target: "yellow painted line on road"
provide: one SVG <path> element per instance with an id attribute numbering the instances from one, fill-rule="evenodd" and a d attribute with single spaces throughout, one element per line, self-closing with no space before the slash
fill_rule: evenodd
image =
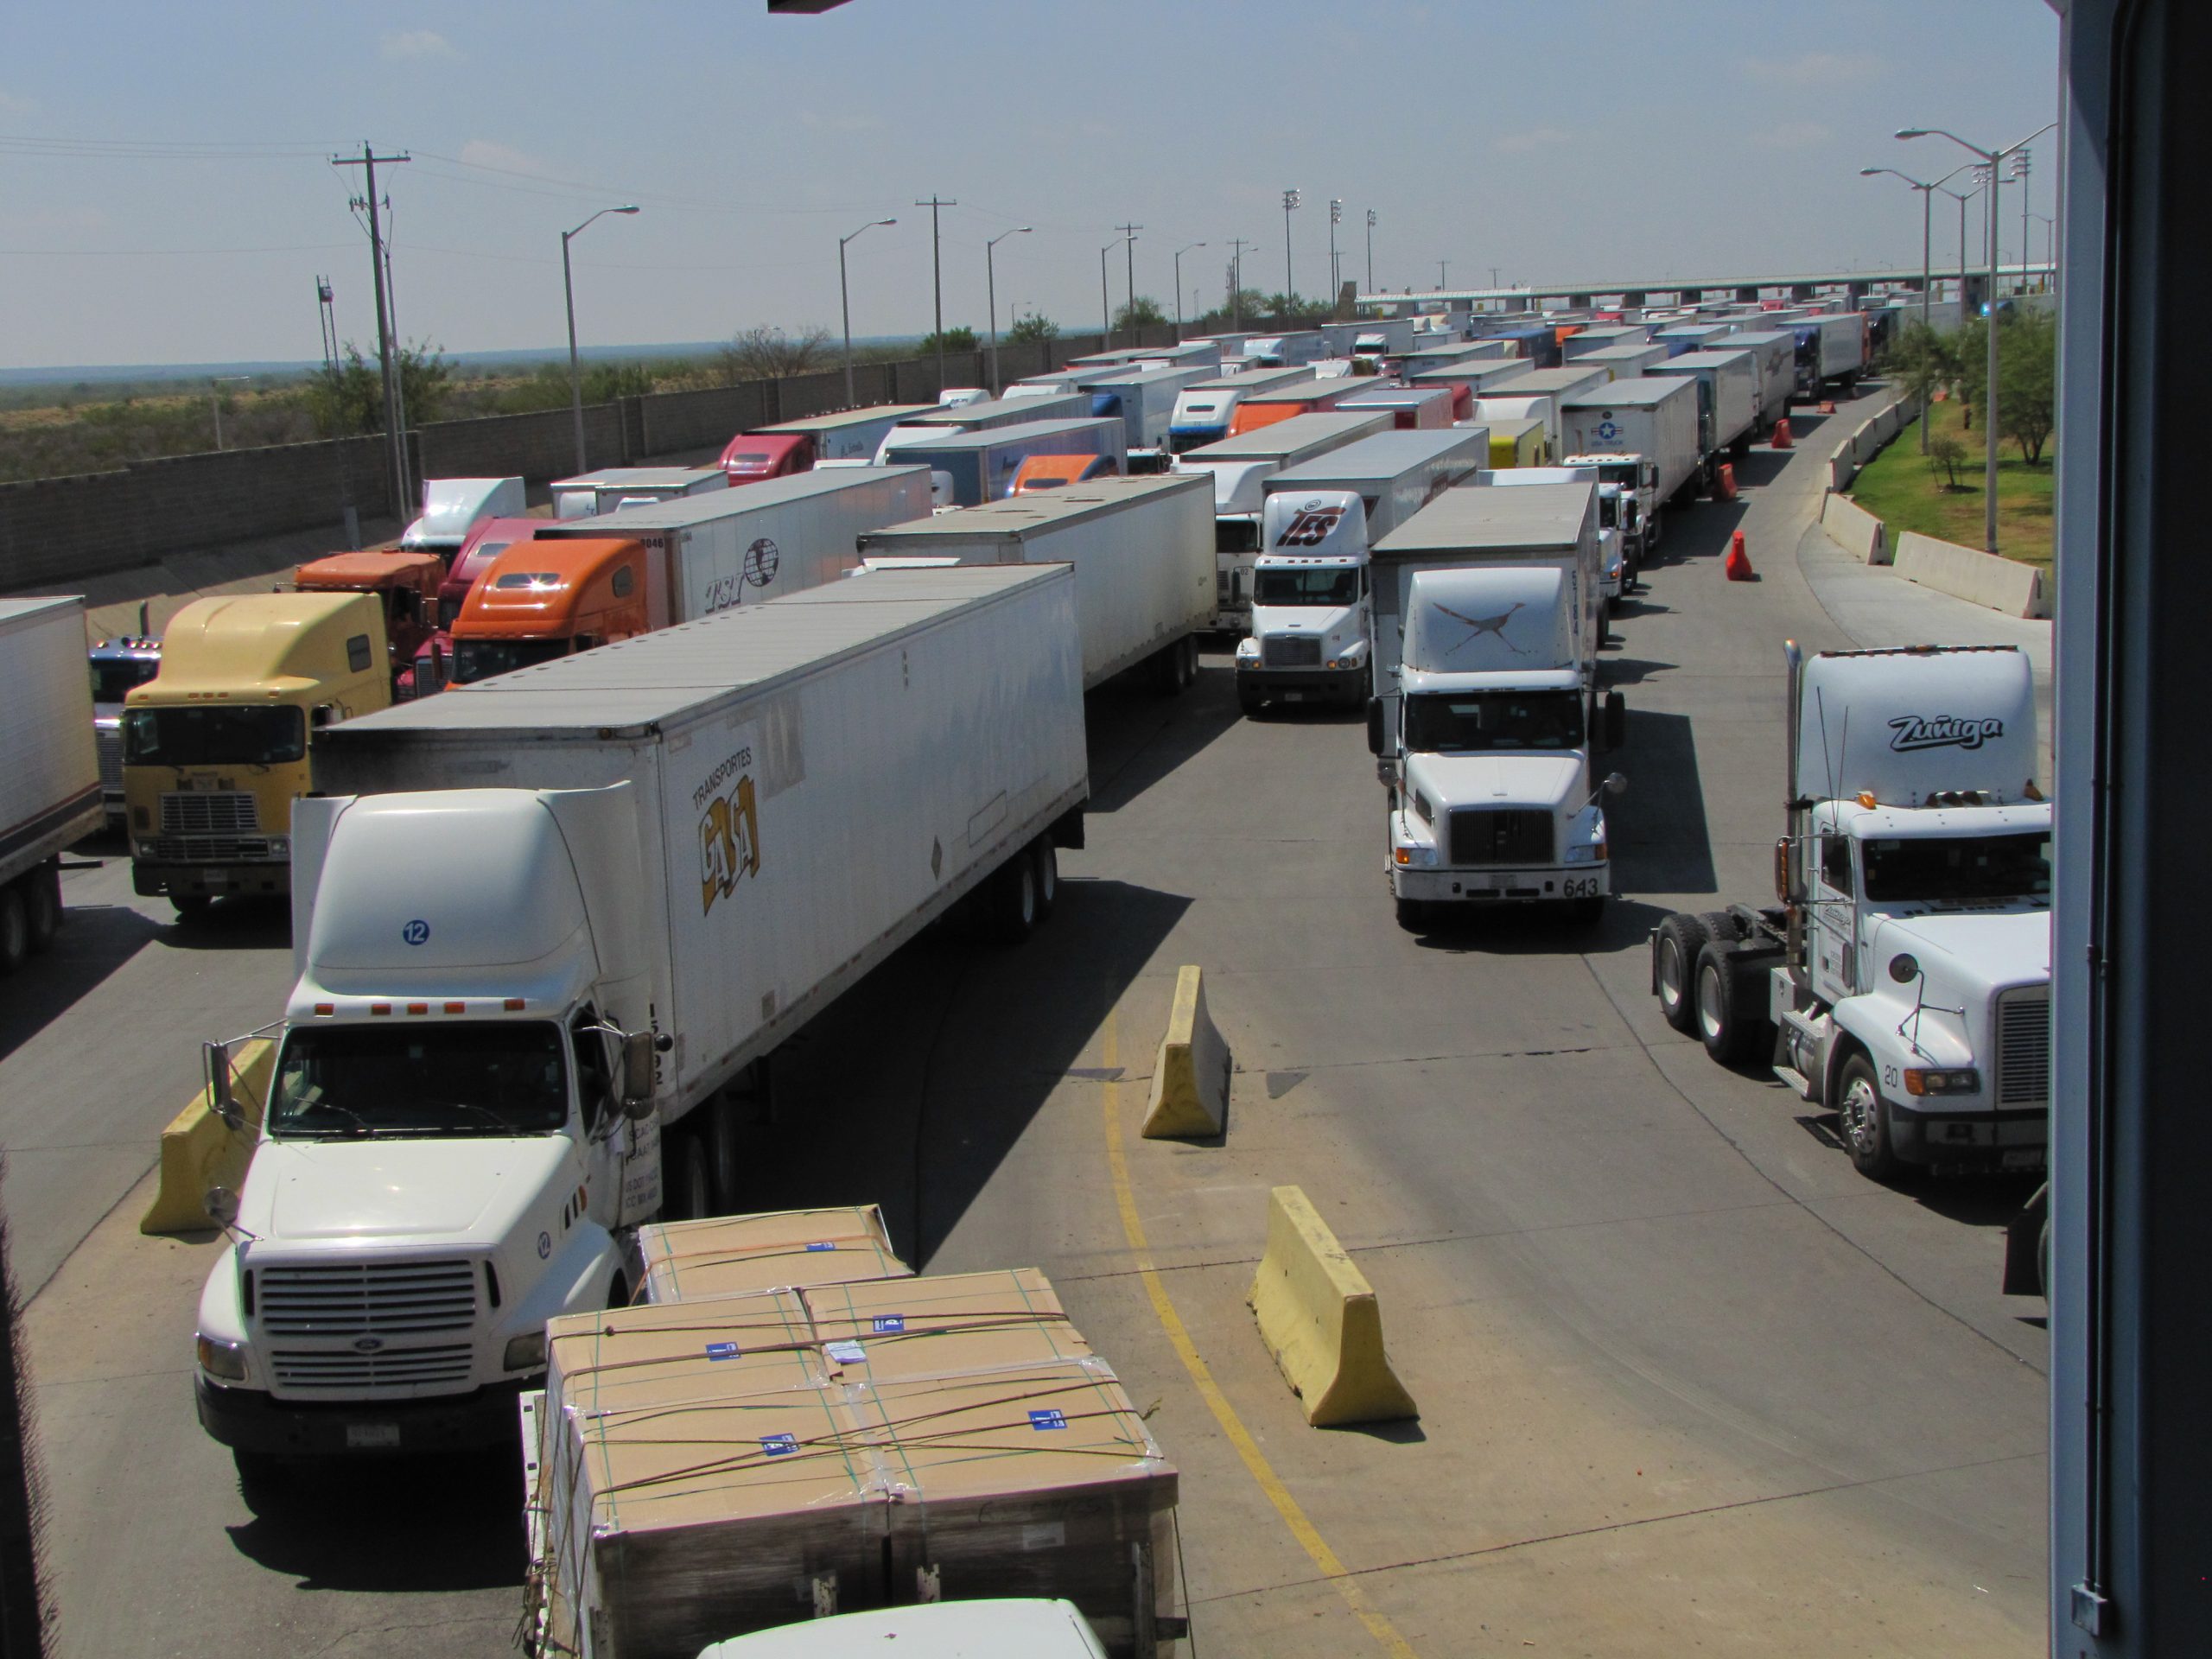
<path id="1" fill-rule="evenodd" d="M 1124 1151 L 1117 1085 L 1111 1075 L 1118 1065 L 1117 1014 L 1109 1010 L 1102 1033 L 1102 1113 L 1115 1197 L 1124 1233 L 1135 1259 L 1136 1268 L 1163 1331 L 1206 1404 L 1252 1476 L 1292 1535 L 1380 1647 L 1395 1659 L 1418 1659 L 1415 1650 L 1369 1598 L 1280 1478 L 1216 1381 L 1186 1330 L 1151 1259 L 1146 1234 L 1135 1200 Z"/>

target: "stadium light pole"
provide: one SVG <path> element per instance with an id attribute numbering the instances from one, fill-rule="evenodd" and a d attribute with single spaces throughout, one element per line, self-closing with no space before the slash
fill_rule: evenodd
<path id="1" fill-rule="evenodd" d="M 1001 389 L 998 336 L 995 321 L 995 276 L 993 253 L 997 242 L 1014 234 L 1031 233 L 1033 227 L 1020 226 L 987 240 L 987 290 L 990 337 L 990 363 L 991 391 L 995 397 Z"/>
<path id="2" fill-rule="evenodd" d="M 1282 192 L 1282 202 L 1285 216 L 1286 285 L 1285 296 L 1287 303 L 1294 305 L 1294 285 L 1292 264 L 1291 214 L 1302 205 L 1300 192 L 1294 188 Z"/>
<path id="3" fill-rule="evenodd" d="M 893 218 L 868 223 L 850 234 L 839 238 L 838 251 L 843 341 L 843 360 L 847 407 L 856 405 L 853 370 L 846 251 L 846 245 L 869 228 L 893 226 L 898 221 Z"/>
<path id="4" fill-rule="evenodd" d="M 640 210 L 635 204 L 601 209 L 574 229 L 562 232 L 561 241 L 569 341 L 572 408 L 576 470 L 579 474 L 588 471 L 583 419 L 582 411 L 580 369 L 569 251 L 570 242 L 600 217 L 611 213 L 635 216 Z"/>
<path id="5" fill-rule="evenodd" d="M 1179 280 L 1179 261 L 1183 253 L 1208 245 L 1205 241 L 1198 241 L 1178 250 L 1173 256 L 1177 311 L 1176 322 L 1176 340 L 1179 345 L 1182 342 L 1185 325 Z"/>

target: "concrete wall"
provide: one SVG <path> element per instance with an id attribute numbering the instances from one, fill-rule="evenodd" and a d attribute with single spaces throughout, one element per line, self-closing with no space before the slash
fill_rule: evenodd
<path id="1" fill-rule="evenodd" d="M 2051 614 L 2043 571 L 2037 567 L 1948 543 L 1915 532 L 1903 532 L 1897 537 L 1893 564 L 1897 575 L 2012 616 L 2027 619 L 2047 618 Z"/>
<path id="2" fill-rule="evenodd" d="M 1832 541 L 1870 566 L 1890 563 L 1885 523 L 1853 503 L 1847 497 L 1833 493 L 1825 497 L 1820 518 L 1821 525 Z"/>
<path id="3" fill-rule="evenodd" d="M 179 456 L 131 463 L 116 471 L 0 485 L 0 592 L 81 588 L 91 578 L 261 538 L 314 531 L 337 546 L 341 504 L 350 501 L 364 519 L 411 517 L 412 505 L 391 501 L 382 438 L 370 437 Z M 583 409 L 588 467 L 626 465 L 712 448 L 751 427 L 832 411 L 848 406 L 842 368 L 784 378 L 630 398 Z M 519 475 L 538 486 L 575 471 L 573 412 L 567 409 L 425 424 L 407 435 L 416 477 Z M 854 400 L 859 404 L 935 402 L 941 386 L 933 358 L 855 366 Z M 1080 335 L 1001 350 L 1001 375 L 1007 381 L 1061 366 L 1070 359 L 1104 348 L 1100 336 Z M 949 353 L 944 362 L 944 386 L 987 385 L 988 353 Z M 1166 326 L 1116 336 L 1115 345 L 1173 343 L 1174 328 Z"/>

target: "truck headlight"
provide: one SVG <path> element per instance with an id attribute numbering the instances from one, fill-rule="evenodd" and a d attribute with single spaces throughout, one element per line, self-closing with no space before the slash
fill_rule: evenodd
<path id="1" fill-rule="evenodd" d="M 268 848 L 271 856 L 288 857 L 289 850 L 289 836 L 279 836 L 269 837 L 267 842 Z"/>
<path id="2" fill-rule="evenodd" d="M 1972 1094 L 1980 1092 L 1980 1084 L 1978 1070 L 1970 1068 L 1907 1070 L 1903 1074 L 1907 1092 L 1912 1096 Z"/>
<path id="3" fill-rule="evenodd" d="M 1349 671 L 1357 670 L 1363 666 L 1367 647 L 1366 642 L 1359 641 L 1344 647 L 1338 655 L 1327 660 L 1327 669 Z"/>
<path id="4" fill-rule="evenodd" d="M 502 1361 L 502 1370 L 511 1372 L 543 1370 L 546 1363 L 546 1339 L 543 1329 L 511 1338 L 505 1346 Z"/>
<path id="5" fill-rule="evenodd" d="M 1260 658 L 1261 650 L 1258 639 L 1249 636 L 1238 641 L 1234 653 L 1237 662 L 1255 662 Z"/>
<path id="6" fill-rule="evenodd" d="M 245 1344 L 214 1339 L 203 1334 L 198 1336 L 196 1343 L 198 1362 L 201 1370 L 213 1379 L 229 1382 L 244 1382 L 247 1377 Z"/>

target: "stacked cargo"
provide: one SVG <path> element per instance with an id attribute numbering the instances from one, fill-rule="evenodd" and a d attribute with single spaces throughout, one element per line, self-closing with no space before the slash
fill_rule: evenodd
<path id="1" fill-rule="evenodd" d="M 912 1277 L 912 1270 L 894 1252 L 879 1206 L 872 1205 L 726 1217 L 649 1224 L 639 1229 L 638 1240 L 643 1266 L 639 1301 L 655 1304 L 701 1300 L 777 1289 L 819 1286 L 855 1280 Z"/>

